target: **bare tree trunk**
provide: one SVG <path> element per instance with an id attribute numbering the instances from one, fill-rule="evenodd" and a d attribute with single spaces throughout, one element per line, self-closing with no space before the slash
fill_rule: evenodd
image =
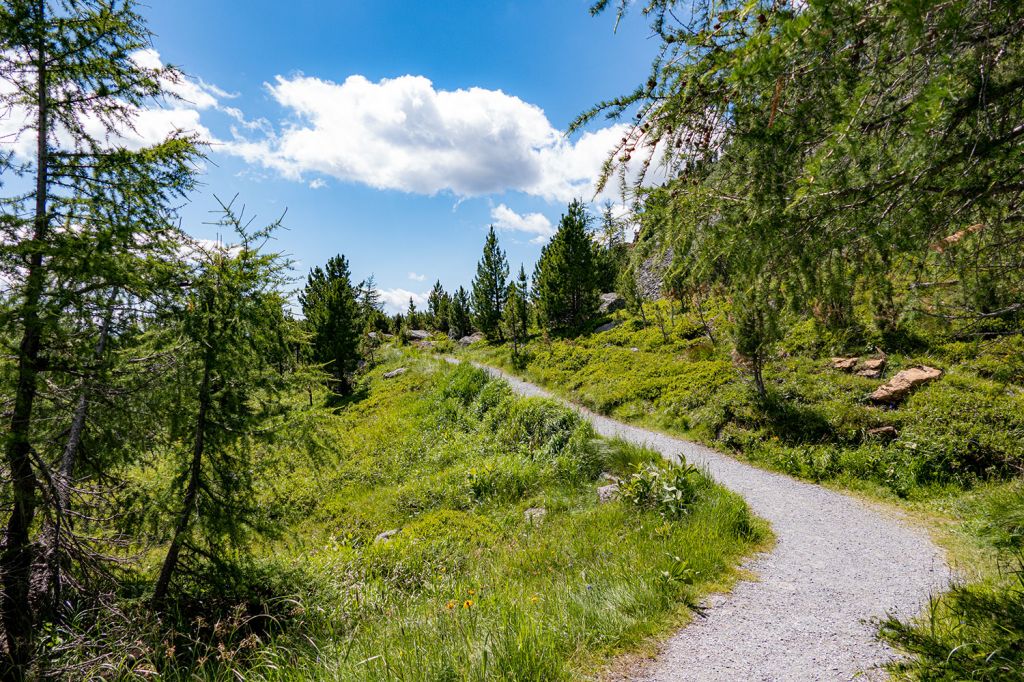
<path id="1" fill-rule="evenodd" d="M 203 377 L 200 385 L 198 413 L 188 480 L 183 498 L 183 504 L 167 554 L 161 568 L 152 599 L 152 604 L 155 609 L 160 609 L 165 601 L 172 577 L 176 569 L 180 554 L 197 503 L 205 441 L 205 437 L 211 402 L 211 369 L 215 351 L 212 345 L 208 345 L 204 357 Z M 213 322 L 212 317 L 209 323 L 210 332 L 207 336 L 208 344 L 213 343 Z"/>
<path id="2" fill-rule="evenodd" d="M 0 559 L 3 587 L 0 597 L 0 615 L 5 631 L 8 660 L 4 666 L 3 678 L 15 680 L 23 679 L 33 656 L 34 622 L 30 601 L 30 582 L 33 559 L 30 534 L 35 515 L 37 479 L 31 463 L 31 431 L 34 404 L 38 391 L 42 326 L 39 308 L 45 283 L 42 246 L 48 236 L 48 113 L 46 57 L 41 26 L 45 19 L 45 1 L 38 0 L 35 9 L 40 29 L 38 52 L 36 103 L 38 107 L 35 206 L 32 252 L 29 254 L 24 299 L 21 307 L 23 331 L 19 347 L 16 390 L 5 453 L 12 480 L 12 508 L 6 527 L 5 543 Z"/>
<path id="3" fill-rule="evenodd" d="M 88 417 L 89 395 L 93 387 L 93 382 L 87 378 L 82 384 L 63 452 L 59 469 L 54 478 L 56 497 L 56 506 L 52 523 L 47 534 L 47 539 L 49 578 L 50 604 L 56 610 L 60 608 L 62 587 L 61 544 L 62 524 L 66 524 L 70 530 L 70 494 L 78 454 Z M 113 314 L 114 297 L 112 296 L 103 320 L 93 354 L 93 362 L 101 362 L 106 346 Z"/>

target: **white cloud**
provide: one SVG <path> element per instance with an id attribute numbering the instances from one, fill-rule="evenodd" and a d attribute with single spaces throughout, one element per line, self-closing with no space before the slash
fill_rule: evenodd
<path id="1" fill-rule="evenodd" d="M 326 187 L 327 183 L 321 178 L 316 178 L 309 183 L 309 188 L 315 190 L 320 189 Z"/>
<path id="2" fill-rule="evenodd" d="M 399 312 L 404 313 L 408 308 L 410 297 L 414 302 L 419 310 L 426 308 L 427 302 L 427 292 L 419 293 L 400 288 L 394 288 L 390 289 L 380 289 L 379 293 L 386 312 L 393 313 Z"/>
<path id="3" fill-rule="evenodd" d="M 373 82 L 358 74 L 341 83 L 300 75 L 292 77 L 279 76 L 266 86 L 271 96 L 292 115 L 276 132 L 264 128 L 261 137 L 250 138 L 238 132 L 225 149 L 249 161 L 276 170 L 284 176 L 298 181 L 304 173 L 315 172 L 381 189 L 392 189 L 428 195 L 448 191 L 462 197 L 516 190 L 562 203 L 578 196 L 590 200 L 601 165 L 627 126 L 618 125 L 582 135 L 576 143 L 568 140 L 551 124 L 541 108 L 501 91 L 478 88 L 438 91 L 426 77 L 409 75 Z"/>
<path id="4" fill-rule="evenodd" d="M 545 243 L 550 236 L 554 234 L 555 230 L 550 220 L 541 213 L 518 214 L 504 204 L 501 204 L 491 210 L 491 217 L 497 230 L 522 232 L 532 235 L 531 243 Z"/>
<path id="5" fill-rule="evenodd" d="M 415 272 L 408 272 L 408 279 L 415 281 L 422 282 L 426 280 L 426 276 L 422 274 L 419 274 Z"/>
<path id="6" fill-rule="evenodd" d="M 227 93 L 200 80 L 178 78 L 162 80 L 165 90 L 173 96 L 159 102 L 151 102 L 144 108 L 133 108 L 129 125 L 111 134 L 97 117 L 81 116 L 80 123 L 88 134 L 112 147 L 121 146 L 131 149 L 138 149 L 162 142 L 171 134 L 180 131 L 195 133 L 202 141 L 213 142 L 214 137 L 201 121 L 201 111 L 220 108 L 219 99 L 231 97 Z M 23 105 L 13 105 L 0 118 L 0 149 L 11 151 L 21 158 L 30 158 L 34 152 L 36 134 L 31 130 L 25 130 L 31 112 Z M 159 53 L 151 49 L 134 52 L 130 57 L 142 68 L 159 69 L 162 65 Z M 10 96 L 16 86 L 6 79 L 0 82 L 0 97 Z M 67 133 L 58 129 L 56 133 L 61 144 L 69 145 L 71 141 Z"/>

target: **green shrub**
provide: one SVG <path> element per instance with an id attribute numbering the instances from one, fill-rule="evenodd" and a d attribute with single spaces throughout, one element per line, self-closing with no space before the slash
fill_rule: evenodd
<path id="1" fill-rule="evenodd" d="M 664 461 L 642 465 L 630 476 L 619 484 L 619 496 L 638 508 L 653 510 L 668 519 L 676 519 L 688 513 L 693 504 L 697 503 L 701 492 L 709 486 L 709 480 L 699 470 L 681 459 L 678 463 Z"/>

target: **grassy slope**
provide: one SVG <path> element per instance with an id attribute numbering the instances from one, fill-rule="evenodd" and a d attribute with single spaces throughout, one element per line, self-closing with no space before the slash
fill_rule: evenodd
<path id="1" fill-rule="evenodd" d="M 1013 559 L 1024 541 L 1024 483 L 1019 476 L 1024 460 L 1024 345 L 1019 337 L 981 343 L 918 344 L 915 351 L 889 354 L 886 378 L 907 365 L 928 364 L 945 370 L 944 378 L 922 388 L 894 410 L 870 406 L 864 397 L 882 382 L 832 370 L 821 338 L 810 323 L 796 326 L 781 344 L 779 357 L 767 370 L 771 399 L 760 406 L 729 358 L 725 343 L 709 344 L 696 318 L 678 313 L 665 331 L 618 313 L 624 323 L 613 330 L 568 340 L 533 339 L 518 360 L 507 346 L 479 344 L 467 351 L 468 357 L 510 370 L 602 413 L 701 441 L 760 465 L 899 505 L 929 524 L 978 595 L 1004 600 L 1020 614 L 1024 602 Z M 921 627 L 913 636 L 889 630 L 902 644 L 933 657 L 974 639 L 989 641 L 956 655 L 973 659 L 1012 646 L 1024 628 L 1006 638 L 972 631 L 972 618 L 949 612 L 956 595 L 934 609 L 938 628 Z M 891 443 L 868 434 L 870 428 L 895 425 L 900 436 Z M 938 675 L 938 667 L 917 672 L 925 677 Z"/>
<path id="2" fill-rule="evenodd" d="M 321 424 L 312 458 L 295 449 L 267 492 L 267 507 L 290 524 L 287 533 L 256 548 L 255 564 L 269 594 L 299 591 L 270 607 L 284 623 L 272 647 L 245 637 L 242 619 L 225 618 L 220 634 L 213 627 L 205 677 L 229 677 L 231 668 L 245 669 L 246 679 L 556 680 L 577 677 L 602 665 L 607 655 L 634 648 L 686 619 L 690 605 L 708 590 L 728 583 L 740 558 L 765 541 L 767 533 L 738 497 L 705 481 L 688 513 L 675 520 L 621 500 L 599 505 L 596 492 L 602 470 L 626 474 L 638 463 L 661 461 L 656 454 L 622 444 L 597 441 L 589 425 L 567 409 L 546 401 L 513 397 L 506 386 L 469 367 L 454 369 L 437 362 L 393 355 L 368 378 L 367 394 Z M 531 506 L 547 510 L 542 522 L 531 523 L 523 514 Z M 387 381 L 381 374 L 406 362 L 410 371 Z M 400 529 L 389 541 L 374 541 L 379 532 Z M 167 678 L 193 674 L 197 671 L 164 669 Z"/>

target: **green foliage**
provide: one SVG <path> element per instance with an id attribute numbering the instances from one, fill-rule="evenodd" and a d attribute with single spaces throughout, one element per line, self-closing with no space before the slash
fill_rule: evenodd
<path id="1" fill-rule="evenodd" d="M 650 463 L 637 467 L 633 473 L 619 484 L 619 496 L 639 508 L 655 510 L 665 518 L 674 519 L 684 516 L 701 496 L 701 492 L 710 485 L 710 481 L 697 469 L 683 461 L 676 463 Z"/>
<path id="2" fill-rule="evenodd" d="M 447 333 L 449 329 L 449 310 L 451 306 L 451 297 L 444 289 L 440 281 L 436 281 L 428 296 L 428 316 L 430 328 L 436 331 Z"/>
<path id="3" fill-rule="evenodd" d="M 469 295 L 464 288 L 460 286 L 453 296 L 448 312 L 448 333 L 451 338 L 460 339 L 470 334 L 473 330 L 470 312 L 470 304 Z"/>
<path id="4" fill-rule="evenodd" d="M 310 272 L 304 289 L 299 296 L 304 318 L 312 336 L 310 347 L 314 361 L 323 366 L 332 378 L 332 388 L 341 396 L 350 395 L 354 388 L 352 376 L 360 359 L 359 350 L 360 336 L 365 325 L 357 298 L 358 292 L 352 285 L 349 264 L 343 254 L 329 259 L 325 267 L 314 266 Z M 365 312 L 374 309 L 373 301 L 364 296 L 362 306 Z"/>
<path id="5" fill-rule="evenodd" d="M 595 261 L 595 246 L 588 231 L 590 219 L 581 201 L 574 201 L 569 206 L 566 214 L 561 217 L 558 230 L 549 243 L 543 248 L 534 273 L 533 294 L 540 320 L 549 330 L 578 331 L 597 313 L 599 299 L 597 265 Z"/>
<path id="6" fill-rule="evenodd" d="M 505 253 L 500 249 L 493 226 L 489 230 L 485 243 L 482 257 L 477 266 L 476 275 L 472 284 L 472 304 L 473 320 L 477 328 L 490 339 L 502 339 L 501 323 L 507 300 L 509 269 Z"/>

